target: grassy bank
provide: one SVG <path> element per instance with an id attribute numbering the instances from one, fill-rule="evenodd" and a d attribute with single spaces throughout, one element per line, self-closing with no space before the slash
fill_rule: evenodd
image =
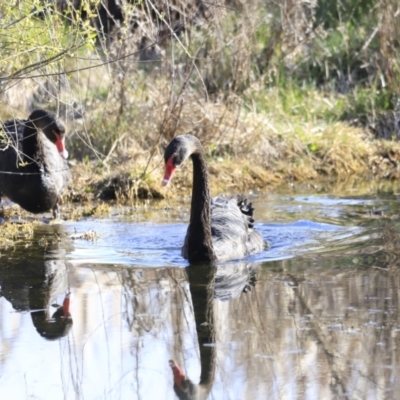
<path id="1" fill-rule="evenodd" d="M 0 63 L 2 80 L 0 118 L 25 117 L 33 106 L 58 110 L 67 122 L 69 135 L 67 141 L 74 178 L 73 185 L 65 196 L 67 201 L 115 200 L 126 203 L 138 198 L 162 198 L 166 195 L 159 185 L 163 171 L 162 151 L 174 136 L 188 132 L 195 134 L 203 143 L 209 162 L 213 192 L 267 191 L 283 183 L 342 181 L 350 179 L 397 179 L 399 174 L 398 161 L 400 157 L 398 100 L 400 75 L 398 6 L 395 0 L 361 0 L 305 2 L 284 0 L 278 2 L 256 0 L 252 2 L 222 1 L 217 6 L 208 2 L 206 12 L 188 17 L 182 30 L 160 38 L 160 28 L 148 15 L 142 5 L 157 7 L 157 2 L 124 3 L 125 22 L 107 43 L 94 36 L 88 25 L 73 20 L 66 24 L 61 13 L 42 11 L 45 17 L 33 19 L 31 11 L 36 2 L 8 18 L 16 9 L 3 11 L 5 18 L 0 30 L 12 26 L 18 36 L 18 24 L 31 22 L 23 37 L 10 43 L 2 37 L 0 46 L 9 53 Z M 176 176 L 174 194 L 188 194 L 190 186 L 190 167 L 186 166 L 184 171 Z M 144 34 L 155 50 L 153 57 L 143 57 L 145 49 L 139 47 Z M 44 41 L 43 29 L 50 26 L 52 34 Z M 132 30 L 132 18 L 141 18 L 139 26 Z M 34 56 L 49 60 L 55 59 L 39 66 Z M 191 1 L 179 2 L 185 8 Z M 165 12 L 163 22 L 169 18 Z"/>

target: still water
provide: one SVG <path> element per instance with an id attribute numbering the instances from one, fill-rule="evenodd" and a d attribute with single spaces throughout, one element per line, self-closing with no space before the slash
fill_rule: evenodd
<path id="1" fill-rule="evenodd" d="M 136 209 L 119 209 L 106 218 L 39 225 L 33 239 L 0 251 L 0 399 L 88 399 L 242 399 L 396 399 L 400 390 L 400 276 L 398 272 L 400 248 L 400 201 L 395 191 L 370 190 L 339 195 L 303 189 L 251 198 L 256 208 L 257 227 L 266 241 L 266 249 L 261 253 L 237 262 L 218 264 L 215 269 L 205 265 L 188 268 L 180 253 L 188 219 L 188 204 L 171 204 L 160 210 L 148 206 Z M 175 387 L 169 359 L 175 360 L 185 373 L 185 394 Z"/>

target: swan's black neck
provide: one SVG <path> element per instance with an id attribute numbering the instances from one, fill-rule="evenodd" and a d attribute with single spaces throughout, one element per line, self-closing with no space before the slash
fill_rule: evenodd
<path id="1" fill-rule="evenodd" d="M 203 150 L 199 149 L 191 155 L 193 165 L 193 184 L 190 223 L 188 233 L 188 259 L 190 263 L 201 262 L 209 262 L 217 260 L 213 248 L 211 231 L 210 198 L 210 193 L 208 171 Z"/>

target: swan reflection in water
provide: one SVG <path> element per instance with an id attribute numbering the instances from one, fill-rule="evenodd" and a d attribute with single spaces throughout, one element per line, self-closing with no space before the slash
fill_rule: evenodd
<path id="1" fill-rule="evenodd" d="M 37 331 L 43 338 L 51 340 L 57 339 L 67 335 L 72 325 L 72 319 L 69 308 L 70 302 L 69 275 L 72 271 L 68 263 L 63 260 L 66 249 L 61 249 L 59 242 L 65 235 L 60 225 L 45 226 L 46 232 L 45 245 L 43 242 L 43 226 L 36 229 L 30 246 L 26 247 L 26 243 L 22 242 L 8 249 L 2 249 L 2 262 L 0 268 L 0 295 L 10 302 L 15 311 L 22 312 L 30 312 L 33 324 Z M 54 304 L 55 300 L 64 293 L 62 305 Z M 56 309 L 50 313 L 50 308 Z"/>
<path id="2" fill-rule="evenodd" d="M 189 283 L 189 288 L 191 296 L 200 354 L 201 370 L 199 383 L 196 384 L 186 377 L 185 372 L 181 369 L 176 361 L 172 359 L 168 362 L 172 370 L 174 385 L 174 392 L 180 400 L 199 400 L 208 398 L 215 379 L 216 355 L 216 338 L 214 310 L 214 301 L 228 301 L 232 298 L 236 298 L 249 291 L 255 285 L 258 263 L 237 262 L 239 263 L 226 263 L 216 266 L 210 263 L 198 264 L 186 268 L 186 272 Z"/>

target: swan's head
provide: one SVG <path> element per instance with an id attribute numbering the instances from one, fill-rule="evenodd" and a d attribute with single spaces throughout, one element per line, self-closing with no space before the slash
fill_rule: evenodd
<path id="1" fill-rule="evenodd" d="M 181 391 L 185 391 L 184 385 L 185 375 L 183 371 L 177 364 L 174 360 L 169 360 L 169 365 L 171 368 L 173 373 L 174 379 L 174 383 Z"/>
<path id="2" fill-rule="evenodd" d="M 165 171 L 164 178 L 162 182 L 162 186 L 166 186 L 172 178 L 175 172 L 176 168 L 182 165 L 187 159 L 192 154 L 197 151 L 200 143 L 194 136 L 187 134 L 175 137 L 169 144 L 166 149 L 164 155 L 165 167 Z"/>
<path id="3" fill-rule="evenodd" d="M 32 121 L 36 129 L 41 129 L 45 135 L 51 142 L 55 144 L 59 153 L 65 160 L 68 156 L 68 152 L 65 147 L 65 126 L 63 122 L 53 113 L 42 109 L 37 110 L 33 111 L 31 115 L 29 116 L 29 120 Z"/>

